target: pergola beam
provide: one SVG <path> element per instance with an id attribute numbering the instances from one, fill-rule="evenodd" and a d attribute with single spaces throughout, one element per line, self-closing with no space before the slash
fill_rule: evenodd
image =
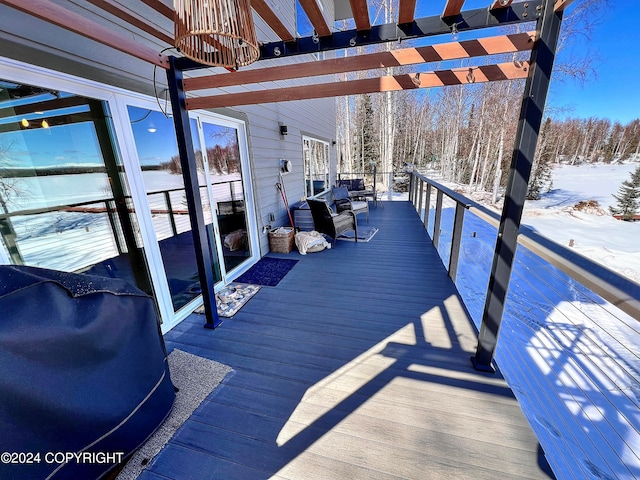
<path id="1" fill-rule="evenodd" d="M 447 0 L 442 16 L 443 18 L 456 16 L 460 14 L 465 0 Z"/>
<path id="2" fill-rule="evenodd" d="M 264 0 L 251 0 L 251 6 L 255 11 L 267 24 L 282 41 L 289 42 L 295 40 L 295 38 L 284 25 L 273 11 Z"/>
<path id="3" fill-rule="evenodd" d="M 408 40 L 446 34 L 451 33 L 451 26 L 454 22 L 459 32 L 530 22 L 535 20 L 538 9 L 543 4 L 542 0 L 533 0 L 526 2 L 517 2 L 506 8 L 497 9 L 488 11 L 486 7 L 462 12 L 456 17 L 447 18 L 443 19 L 438 15 L 416 19 L 407 24 L 390 23 L 381 25 L 373 25 L 370 30 L 360 31 L 356 29 L 334 32 L 331 36 L 316 38 L 311 36 L 297 39 L 293 42 L 273 42 L 265 44 L 260 48 L 260 60 L 326 51 L 391 42 L 400 42 Z M 190 63 L 185 60 L 180 60 L 180 67 L 184 69 L 192 69 L 199 68 L 200 64 Z"/>
<path id="4" fill-rule="evenodd" d="M 368 9 L 368 4 L 367 0 L 350 0 L 351 9 L 356 26 L 357 31 L 369 30 L 371 27 Z"/>
<path id="5" fill-rule="evenodd" d="M 174 41 L 173 37 L 152 27 L 146 19 L 136 14 L 124 10 L 116 3 L 112 0 L 86 0 L 90 3 L 113 15 L 131 25 L 132 25 L 145 32 L 166 43 L 173 45 Z"/>
<path id="6" fill-rule="evenodd" d="M 152 49 L 114 32 L 108 28 L 56 4 L 49 0 L 0 0 L 0 3 L 4 4 L 49 23 L 53 24 L 70 31 L 155 65 L 168 69 L 169 65 L 167 57 L 158 53 Z"/>
<path id="7" fill-rule="evenodd" d="M 416 89 L 480 83 L 505 80 L 527 78 L 528 62 L 509 62 L 505 63 L 427 72 L 420 72 L 413 75 L 405 74 L 358 80 L 333 82 L 303 86 L 256 91 L 203 97 L 187 98 L 186 105 L 188 110 L 260 104 L 331 97 Z"/>
<path id="8" fill-rule="evenodd" d="M 184 79 L 184 89 L 189 91 L 230 86 L 234 85 L 283 80 L 383 68 L 403 66 L 497 54 L 532 50 L 535 38 L 535 32 L 499 36 L 413 48 L 399 49 L 350 57 L 345 57 L 295 64 L 247 70 L 230 73 Z"/>
<path id="9" fill-rule="evenodd" d="M 317 0 L 299 0 L 299 2 L 317 33 L 321 37 L 330 36 L 331 32 L 323 15 L 318 5 Z"/>
<path id="10" fill-rule="evenodd" d="M 398 24 L 404 24 L 414 22 L 415 14 L 416 0 L 400 0 L 399 5 L 399 11 Z"/>
<path id="11" fill-rule="evenodd" d="M 172 21 L 174 20 L 174 10 L 170 7 L 158 0 L 140 0 L 148 6 L 164 16 Z"/>

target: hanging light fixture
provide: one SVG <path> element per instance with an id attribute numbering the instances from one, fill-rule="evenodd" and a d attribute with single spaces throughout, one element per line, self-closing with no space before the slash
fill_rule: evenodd
<path id="1" fill-rule="evenodd" d="M 202 64 L 236 69 L 254 62 L 259 58 L 259 49 L 249 0 L 174 0 L 175 20 L 175 45 L 187 57 Z"/>

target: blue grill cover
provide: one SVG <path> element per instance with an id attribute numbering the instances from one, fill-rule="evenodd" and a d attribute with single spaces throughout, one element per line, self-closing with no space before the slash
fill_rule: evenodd
<path id="1" fill-rule="evenodd" d="M 114 461 L 123 460 L 136 449 L 155 431 L 171 410 L 175 396 L 168 369 L 164 344 L 153 299 L 122 280 L 20 266 L 0 266 L 0 455 L 0 479 L 88 479 L 100 477 L 115 466 Z"/>

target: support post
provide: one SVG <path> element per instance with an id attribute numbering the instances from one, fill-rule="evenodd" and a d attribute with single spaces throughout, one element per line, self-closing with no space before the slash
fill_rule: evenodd
<path id="1" fill-rule="evenodd" d="M 424 182 L 421 178 L 419 181 L 419 185 L 418 206 L 418 214 L 420 219 L 424 221 L 422 214 L 423 197 L 424 193 Z"/>
<path id="2" fill-rule="evenodd" d="M 183 72 L 176 67 L 176 57 L 169 57 L 170 67 L 167 73 L 167 77 L 180 159 L 191 228 L 193 239 L 199 278 L 202 292 L 206 320 L 205 327 L 213 329 L 218 326 L 221 322 L 218 316 L 214 291 L 215 279 L 213 262 L 207 234 L 199 188 L 196 159 L 192 141 L 190 122 L 185 102 L 186 96 L 183 86 Z"/>
<path id="3" fill-rule="evenodd" d="M 455 283 L 457 273 L 463 226 L 465 210 L 465 205 L 464 205 L 456 201 L 455 216 L 452 234 L 452 239 L 449 262 L 448 272 L 451 279 Z"/>
<path id="4" fill-rule="evenodd" d="M 429 225 L 430 209 L 431 195 L 431 191 L 432 187 L 430 183 L 427 183 L 426 193 L 425 206 L 425 210 L 424 225 L 428 233 Z"/>
<path id="5" fill-rule="evenodd" d="M 554 12 L 554 0 L 546 0 L 537 20 L 537 40 L 532 51 L 529 74 L 525 87 L 508 181 L 489 282 L 478 340 L 476 355 L 471 360 L 476 370 L 494 372 L 492 363 L 496 348 L 517 246 L 518 233 L 543 114 L 561 25 L 563 11 Z"/>
<path id="6" fill-rule="evenodd" d="M 443 193 L 441 190 L 437 190 L 436 197 L 436 204 L 434 216 L 434 231 L 433 233 L 432 242 L 437 250 L 439 242 L 441 221 L 442 209 L 443 197 Z"/>

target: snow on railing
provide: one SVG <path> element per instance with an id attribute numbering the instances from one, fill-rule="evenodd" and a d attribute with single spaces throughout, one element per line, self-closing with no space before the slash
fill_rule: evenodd
<path id="1" fill-rule="evenodd" d="M 554 471 L 559 478 L 640 478 L 640 286 L 610 270 L 525 228 L 521 228 L 495 359 L 503 375 L 511 387 L 539 440 Z M 499 215 L 414 171 L 411 177 L 409 195 L 478 329 L 482 320 L 499 223 Z"/>

